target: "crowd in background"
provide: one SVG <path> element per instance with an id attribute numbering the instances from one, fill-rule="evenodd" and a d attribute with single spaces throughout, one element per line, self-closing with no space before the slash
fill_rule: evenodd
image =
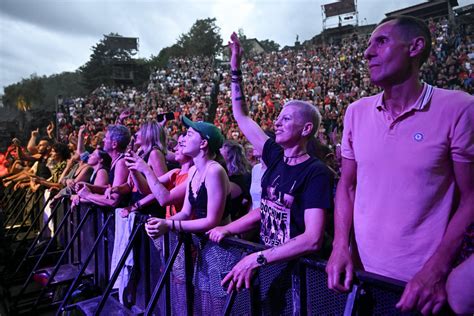
<path id="1" fill-rule="evenodd" d="M 320 46 L 309 46 L 247 57 L 243 64 L 243 68 L 247 101 L 254 119 L 265 129 L 270 130 L 282 104 L 291 99 L 307 100 L 317 106 L 323 118 L 317 139 L 334 152 L 339 142 L 345 110 L 350 103 L 360 98 L 379 92 L 378 88 L 371 84 L 363 54 L 367 35 L 346 39 L 340 44 Z M 247 142 L 233 119 L 230 109 L 230 77 L 227 65 L 215 61 L 208 57 L 172 58 L 167 68 L 153 71 L 146 89 L 140 90 L 134 87 L 99 87 L 87 97 L 66 100 L 62 106 L 63 110 L 58 116 L 60 141 L 75 141 L 80 126 L 85 124 L 89 128 L 86 136 L 104 132 L 106 126 L 114 122 L 123 110 L 130 109 L 131 115 L 123 122 L 135 132 L 140 124 L 151 119 L 157 119 L 159 113 L 174 112 L 177 116 L 183 114 L 194 120 L 210 120 L 208 116 L 213 94 L 218 95 L 215 101 L 217 106 L 213 123 L 221 129 L 226 138 L 235 140 L 246 147 Z M 474 56 L 472 34 L 450 28 L 447 19 L 436 22 L 430 21 L 429 25 L 433 36 L 433 47 L 431 57 L 422 70 L 422 77 L 425 82 L 449 89 L 460 89 L 473 94 L 473 65 Z M 178 120 L 166 123 L 167 135 L 173 140 L 184 130 Z"/>
<path id="2" fill-rule="evenodd" d="M 2 157 L 0 173 L 5 186 L 15 183 L 15 188 L 29 188 L 36 191 L 40 185 L 48 189 L 62 189 L 60 196 L 70 195 L 73 203 L 82 200 L 113 207 L 121 207 L 121 215 L 145 208 L 153 209 L 155 217 L 171 217 L 176 210 L 160 208 L 146 200 L 146 196 L 156 194 L 150 183 L 158 181 L 179 186 L 175 181 L 180 172 L 168 173 L 190 162 L 183 157 L 180 138 L 186 129 L 179 118 L 185 115 L 194 122 L 211 121 L 222 133 L 227 140 L 220 153 L 232 187 L 229 191 L 235 205 L 231 214 L 233 221 L 250 209 L 252 201 L 250 189 L 251 167 L 257 163 L 260 154 L 254 152 L 233 118 L 231 102 L 231 74 L 228 66 L 207 57 L 172 58 L 167 68 L 153 71 L 148 86 L 143 90 L 132 87 L 107 87 L 102 85 L 85 98 L 68 99 L 62 105 L 62 111 L 58 114 L 57 127 L 52 123 L 47 127 L 45 137 L 37 130 L 33 131 L 27 145 L 22 147 L 21 140 L 15 139 Z M 340 142 L 345 111 L 348 105 L 356 100 L 379 92 L 379 88 L 371 84 L 363 54 L 368 36 L 360 35 L 336 44 L 320 46 L 315 45 L 246 57 L 242 64 L 243 79 L 245 83 L 244 94 L 252 117 L 264 130 L 271 131 L 282 105 L 293 99 L 308 101 L 320 110 L 322 121 L 316 137 L 314 154 L 329 166 L 336 177 L 340 171 Z M 422 79 L 426 82 L 442 88 L 457 89 L 473 93 L 474 42 L 471 34 L 450 28 L 447 19 L 428 23 L 433 36 L 433 50 L 428 62 L 422 69 Z M 132 172 L 119 170 L 125 166 L 118 163 L 127 150 L 135 152 L 153 169 L 152 181 L 147 177 L 149 188 L 141 190 L 139 179 L 134 178 L 134 170 L 146 174 L 145 166 L 140 169 L 137 157 L 130 158 L 127 165 Z M 173 112 L 174 119 L 165 120 L 160 114 Z M 112 149 L 111 141 L 121 143 Z M 116 198 L 127 195 L 129 199 Z"/>

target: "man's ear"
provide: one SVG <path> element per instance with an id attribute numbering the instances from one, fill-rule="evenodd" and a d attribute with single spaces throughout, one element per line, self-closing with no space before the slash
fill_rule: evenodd
<path id="1" fill-rule="evenodd" d="M 426 46 L 425 38 L 421 36 L 420 36 L 412 39 L 411 42 L 409 49 L 410 57 L 416 57 L 421 55 Z"/>

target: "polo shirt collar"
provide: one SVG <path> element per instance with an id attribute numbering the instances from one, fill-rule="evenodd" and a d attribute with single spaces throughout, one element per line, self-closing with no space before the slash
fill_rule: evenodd
<path id="1" fill-rule="evenodd" d="M 422 92 L 416 102 L 409 108 L 405 111 L 405 113 L 410 111 L 413 110 L 417 110 L 419 111 L 424 109 L 430 101 L 434 91 L 434 87 L 426 83 L 425 82 L 423 88 Z M 375 105 L 378 110 L 386 110 L 385 106 L 383 102 L 383 92 L 381 92 L 376 100 L 376 101 Z"/>

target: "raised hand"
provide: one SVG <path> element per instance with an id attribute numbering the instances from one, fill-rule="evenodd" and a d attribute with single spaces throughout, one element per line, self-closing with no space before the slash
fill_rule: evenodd
<path id="1" fill-rule="evenodd" d="M 229 47 L 231 56 L 230 67 L 231 65 L 231 70 L 238 70 L 240 69 L 241 61 L 243 53 L 243 49 L 241 45 L 240 41 L 236 33 L 234 31 L 231 36 L 231 41 L 228 42 Z"/>
<path id="2" fill-rule="evenodd" d="M 53 122 L 50 122 L 47 127 L 47 133 L 48 135 L 52 135 L 52 134 L 54 131 L 55 126 Z"/>
<path id="3" fill-rule="evenodd" d="M 125 110 L 121 112 L 118 118 L 117 123 L 124 124 L 124 120 L 130 116 L 131 114 L 130 109 L 125 109 Z"/>
<path id="4" fill-rule="evenodd" d="M 82 135 L 86 129 L 86 125 L 81 125 L 78 132 L 78 135 Z"/>
<path id="5" fill-rule="evenodd" d="M 38 129 L 32 131 L 31 133 L 31 137 L 36 137 L 34 138 L 38 137 L 39 133 L 39 128 L 36 128 Z"/>

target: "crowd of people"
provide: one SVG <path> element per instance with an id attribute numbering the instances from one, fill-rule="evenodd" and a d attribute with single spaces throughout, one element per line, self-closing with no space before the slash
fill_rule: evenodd
<path id="1" fill-rule="evenodd" d="M 350 289 L 354 267 L 409 282 L 398 306 L 401 310 L 417 309 L 426 314 L 439 311 L 448 297 L 454 309 L 472 308 L 473 300 L 455 292 L 471 278 L 473 258 L 469 253 L 452 276 L 453 263 L 460 252 L 463 234 L 473 228 L 473 113 L 474 43 L 471 35 L 452 29 L 446 20 L 424 23 L 412 18 L 400 18 L 381 22 L 370 36 L 361 35 L 337 45 L 313 46 L 264 54 L 245 58 L 238 38 L 232 34 L 230 68 L 203 57 L 171 59 L 168 68 L 153 71 L 147 89 L 98 87 L 90 96 L 65 102 L 58 118 L 57 135 L 52 122 L 46 129 L 47 137 L 39 137 L 39 130 L 33 131 L 25 149 L 16 138 L 3 157 L 8 164 L 2 172 L 4 186 L 28 190 L 29 195 L 41 189 L 51 207 L 62 197 L 69 197 L 73 206 L 89 203 L 114 209 L 117 217 L 127 218 L 138 212 L 152 216 L 145 226 L 149 237 L 155 240 L 170 231 L 208 234 L 208 238 L 217 243 L 228 235 L 252 236 L 266 246 L 266 250 L 236 258 L 209 243 L 200 248 L 195 261 L 194 285 L 211 296 L 210 310 L 221 310 L 226 292 L 248 286 L 257 268 L 323 250 L 327 214 L 335 209 L 333 250 L 327 267 L 329 287 L 340 292 Z M 226 274 L 222 282 L 210 276 L 216 271 Z M 172 112 L 175 119 L 166 119 L 162 114 Z M 209 111 L 215 105 L 215 117 L 210 117 Z M 47 234 L 53 235 L 55 227 L 51 226 Z M 335 202 L 333 195 L 340 177 Z M 46 211 L 43 221 L 51 214 Z"/>

